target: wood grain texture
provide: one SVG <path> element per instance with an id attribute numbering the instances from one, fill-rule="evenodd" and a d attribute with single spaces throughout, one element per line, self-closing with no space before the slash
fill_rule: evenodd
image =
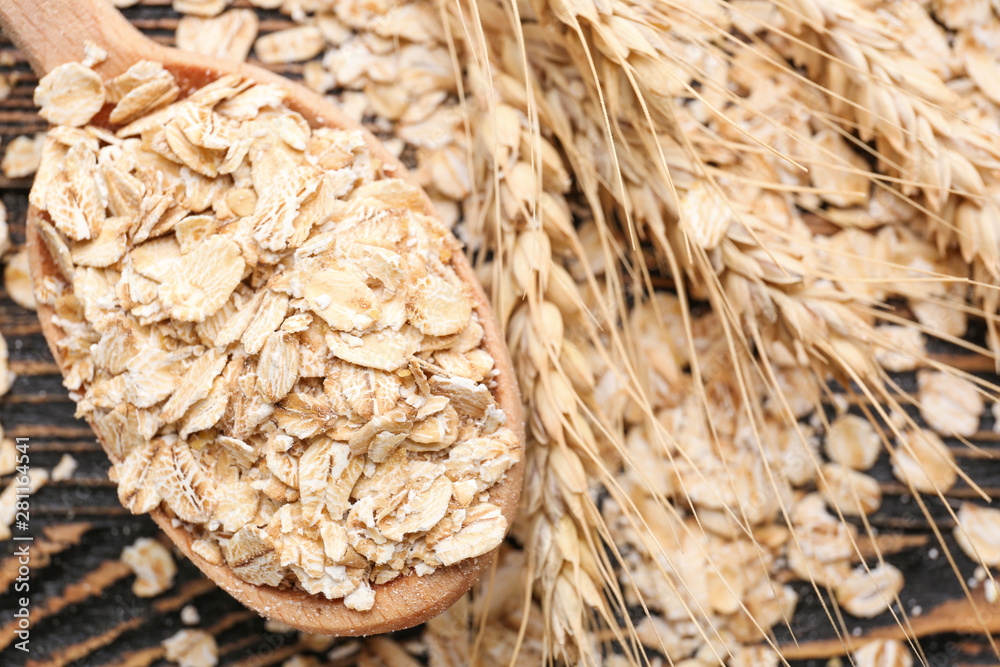
<path id="1" fill-rule="evenodd" d="M 73 454 L 80 466 L 71 480 L 46 486 L 32 500 L 32 533 L 47 544 L 32 568 L 30 596 L 34 615 L 30 655 L 14 650 L 2 640 L 17 598 L 12 586 L 16 570 L 12 542 L 0 543 L 0 666 L 59 665 L 141 667 L 164 664 L 160 642 L 184 627 L 178 612 L 187 603 L 199 609 L 202 628 L 212 630 L 219 642 L 221 666 L 274 667 L 298 652 L 311 653 L 295 634 L 267 632 L 262 620 L 206 580 L 194 564 L 178 559 L 179 572 L 173 587 L 159 599 L 139 599 L 131 592 L 132 576 L 117 576 L 121 550 L 140 536 L 156 537 L 161 534 L 148 516 L 131 516 L 118 502 L 113 485 L 107 479 L 108 461 L 87 425 L 73 417 L 73 405 L 67 397 L 34 314 L 19 308 L 0 290 L 0 329 L 8 340 L 12 364 L 20 373 L 10 393 L 0 399 L 0 418 L 9 436 L 31 437 L 32 465 L 51 469 L 64 453 Z M 871 473 L 883 484 L 884 506 L 870 519 L 887 560 L 903 570 L 907 579 L 903 602 L 908 614 L 933 620 L 919 625 L 921 652 L 933 667 L 1000 667 L 1000 662 L 963 606 L 964 595 L 924 517 L 908 493 L 896 481 L 884 456 Z M 801 602 L 790 628 L 777 627 L 774 639 L 789 652 L 794 667 L 826 667 L 829 655 L 843 655 L 848 639 L 840 640 L 822 608 L 830 595 L 797 582 Z M 0 73 L 15 79 L 11 95 L 0 101 L 0 151 L 14 137 L 46 129 L 30 100 L 36 79 L 18 50 L 0 37 Z M 948 442 L 978 483 L 995 497 L 1000 496 L 1000 442 L 988 415 L 974 440 L 983 452 L 971 451 L 955 439 Z M 161 43 L 169 43 L 178 18 L 167 0 L 147 0 L 125 12 L 129 20 Z M 15 246 L 23 244 L 29 179 L 0 179 L 0 197 L 6 205 Z M 841 633 L 854 642 L 899 630 L 890 613 L 868 620 L 849 619 Z M 972 580 L 977 566 L 963 555 L 949 535 L 951 523 L 944 502 L 928 501 L 932 517 L 940 523 L 962 577 Z M 935 357 L 996 381 L 989 364 L 952 346 L 935 347 Z M 293 25 L 278 12 L 260 12 L 263 32 Z M 945 497 L 953 509 L 973 491 L 962 482 Z M 324 664 L 351 666 L 356 639 L 337 640 L 348 657 Z M 292 78 L 301 76 L 300 64 L 273 69 Z M 911 373 L 900 378 L 905 390 L 917 386 Z M 863 554 L 873 553 L 867 541 L 860 545 Z M 237 0 L 233 6 L 250 7 L 246 0 Z"/>

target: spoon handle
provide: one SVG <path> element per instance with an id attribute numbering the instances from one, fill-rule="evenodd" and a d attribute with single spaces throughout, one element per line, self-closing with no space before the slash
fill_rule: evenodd
<path id="1" fill-rule="evenodd" d="M 106 50 L 110 56 L 100 68 L 108 77 L 119 73 L 138 60 L 149 55 L 156 49 L 156 45 L 139 33 L 108 0 L 0 0 L 0 25 L 5 33 L 23 53 L 35 72 L 41 76 L 62 64 L 83 59 L 85 42 L 90 40 Z"/>

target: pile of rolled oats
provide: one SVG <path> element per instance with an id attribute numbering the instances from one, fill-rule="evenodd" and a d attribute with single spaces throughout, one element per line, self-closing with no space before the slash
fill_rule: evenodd
<path id="1" fill-rule="evenodd" d="M 496 373 L 472 293 L 451 264 L 457 247 L 443 224 L 425 214 L 425 201 L 418 189 L 386 174 L 358 131 L 312 127 L 284 105 L 286 91 L 227 75 L 180 99 L 176 81 L 159 63 L 140 62 L 107 84 L 81 63 L 61 66 L 42 79 L 35 100 L 52 123 L 30 201 L 45 214 L 38 229 L 58 269 L 35 289 L 39 303 L 51 307 L 67 387 L 115 463 L 111 471 L 124 505 L 137 514 L 162 506 L 196 534 L 195 552 L 251 584 L 300 587 L 360 610 L 372 608 L 375 586 L 412 572 L 420 575 L 489 552 L 501 543 L 508 524 L 489 491 L 521 457 L 521 445 L 494 399 Z M 89 124 L 105 108 L 111 125 Z"/>

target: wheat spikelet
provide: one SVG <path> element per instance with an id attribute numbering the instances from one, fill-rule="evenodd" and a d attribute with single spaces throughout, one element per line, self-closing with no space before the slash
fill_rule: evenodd
<path id="1" fill-rule="evenodd" d="M 424 641 L 433 664 L 642 663 L 659 653 L 673 664 L 779 664 L 772 628 L 790 624 L 797 600 L 788 580 L 806 581 L 820 595 L 829 622 L 858 664 L 906 664 L 916 643 L 856 646 L 844 616 L 891 612 L 907 638 L 913 636 L 898 584 L 867 515 L 876 505 L 862 471 L 852 474 L 825 462 L 818 442 L 833 446 L 826 405 L 851 402 L 925 515 L 958 478 L 977 488 L 951 458 L 936 459 L 908 405 L 935 410 L 932 396 L 907 393 L 890 371 L 928 368 L 975 384 L 971 394 L 995 401 L 998 389 L 932 357 L 923 343 L 933 337 L 998 362 L 998 156 L 996 69 L 966 16 L 942 3 L 935 17 L 916 0 L 873 9 L 854 2 L 846 12 L 831 0 L 683 4 L 675 3 L 476 0 L 367 9 L 359 2 L 289 4 L 335 48 L 306 67 L 307 82 L 325 92 L 336 87 L 343 104 L 409 149 L 416 175 L 469 246 L 507 333 L 530 420 L 524 504 L 512 548 L 469 601 L 427 626 Z M 407 652 L 387 639 L 367 643 L 361 664 L 406 665 Z M 963 341 L 970 317 L 988 322 L 987 348 Z M 977 421 L 976 401 L 955 408 Z M 599 640 L 616 644 L 619 658 L 608 658 Z M 941 22 L 958 36 L 951 47 Z"/>

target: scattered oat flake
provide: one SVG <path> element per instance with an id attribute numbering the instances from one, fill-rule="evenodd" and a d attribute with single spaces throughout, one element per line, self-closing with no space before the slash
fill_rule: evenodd
<path id="1" fill-rule="evenodd" d="M 880 614 L 888 609 L 902 589 L 904 581 L 902 573 L 892 564 L 881 564 L 870 569 L 860 566 L 852 571 L 849 576 L 837 583 L 834 589 L 837 602 L 848 613 L 861 618 L 871 618 Z"/>
<path id="2" fill-rule="evenodd" d="M 913 667 L 913 658 L 906 644 L 898 640 L 888 640 L 876 639 L 865 644 L 853 653 L 853 662 L 856 667 Z"/>
<path id="3" fill-rule="evenodd" d="M 882 498 L 881 489 L 876 479 L 838 463 L 829 463 L 822 466 L 818 487 L 831 510 L 838 511 L 846 516 L 857 516 L 873 514 L 879 508 Z"/>
<path id="4" fill-rule="evenodd" d="M 220 14 L 228 5 L 230 0 L 172 0 L 173 9 L 178 13 L 206 17 L 211 17 Z"/>
<path id="5" fill-rule="evenodd" d="M 995 567 L 1000 566 L 1000 509 L 986 507 L 966 502 L 961 505 L 957 514 L 958 523 L 954 531 L 955 539 L 968 557 L 988 567 Z"/>
<path id="6" fill-rule="evenodd" d="M 730 208 L 720 194 L 704 180 L 699 180 L 683 195 L 680 213 L 680 217 L 685 231 L 695 244 L 706 250 L 710 250 L 718 246 L 728 229 L 732 216 Z"/>
<path id="7" fill-rule="evenodd" d="M 31 280 L 26 249 L 22 249 L 11 257 L 4 268 L 4 286 L 7 293 L 13 301 L 22 307 L 32 311 L 36 310 L 37 306 L 34 294 L 34 288 Z"/>
<path id="8" fill-rule="evenodd" d="M 191 550 L 195 554 L 199 556 L 211 564 L 218 565 L 223 562 L 221 550 L 215 541 L 208 541 L 203 539 L 199 539 L 192 542 Z"/>
<path id="9" fill-rule="evenodd" d="M 15 471 L 18 454 L 15 444 L 15 441 L 9 438 L 3 438 L 0 442 L 0 476 L 9 475 Z"/>
<path id="10" fill-rule="evenodd" d="M 320 54 L 325 46 L 325 41 L 322 33 L 319 28 L 312 26 L 301 26 L 270 33 L 259 37 L 255 43 L 254 50 L 258 58 L 266 64 L 276 64 L 306 61 Z"/>
<path id="11" fill-rule="evenodd" d="M 90 40 L 85 40 L 84 49 L 84 58 L 81 63 L 86 67 L 93 68 L 94 66 L 104 62 L 108 57 L 108 51 L 96 43 Z"/>
<path id="12" fill-rule="evenodd" d="M 77 462 L 70 454 L 64 454 L 50 472 L 50 477 L 52 481 L 63 481 L 71 478 L 77 467 Z"/>
<path id="13" fill-rule="evenodd" d="M 183 50 L 215 57 L 239 61 L 245 61 L 257 36 L 259 21 L 253 10 L 235 9 L 226 12 L 214 18 L 204 18 L 196 16 L 185 16 L 180 19 L 176 32 L 176 46 Z"/>
<path id="14" fill-rule="evenodd" d="M 41 132 L 31 136 L 19 136 L 15 138 L 8 144 L 3 158 L 0 162 L 0 168 L 6 178 L 20 178 L 32 175 L 37 171 L 41 158 L 42 150 L 47 133 Z"/>
<path id="15" fill-rule="evenodd" d="M 142 537 L 123 550 L 121 559 L 136 575 L 136 579 L 133 585 L 133 592 L 140 597 L 154 597 L 170 589 L 177 571 L 175 563 L 169 550 L 155 539 Z"/>
<path id="16" fill-rule="evenodd" d="M 868 470 L 874 465 L 882 449 L 880 437 L 869 420 L 861 416 L 850 414 L 843 414 L 834 419 L 826 436 L 824 449 L 828 457 L 833 461 L 857 470 Z"/>
<path id="17" fill-rule="evenodd" d="M 0 525 L 9 526 L 13 524 L 19 495 L 23 496 L 26 490 L 29 495 L 34 493 L 43 487 L 49 480 L 49 472 L 40 468 L 31 468 L 28 473 L 28 482 L 26 487 L 12 481 L 0 493 Z"/>
<path id="18" fill-rule="evenodd" d="M 930 427 L 942 435 L 951 435 L 972 436 L 978 431 L 980 418 L 985 408 L 983 396 L 974 384 L 970 381 L 952 374 L 939 371 L 924 370 L 919 372 L 917 376 L 919 390 L 918 398 L 921 415 Z"/>
<path id="19" fill-rule="evenodd" d="M 930 334 L 960 338 L 964 337 L 968 327 L 968 315 L 962 310 L 955 307 L 950 307 L 934 301 L 917 299 L 910 301 L 910 307 L 919 322 L 927 327 Z"/>
<path id="20" fill-rule="evenodd" d="M 272 633 L 285 634 L 296 631 L 295 627 L 276 619 L 266 619 L 264 625 L 265 630 Z"/>
<path id="21" fill-rule="evenodd" d="M 16 376 L 13 371 L 9 371 L 9 354 L 6 339 L 0 334 L 0 396 L 6 394 L 10 389 Z"/>
<path id="22" fill-rule="evenodd" d="M 318 658 L 314 656 L 300 654 L 292 657 L 282 663 L 281 667 L 320 667 L 321 664 Z"/>
<path id="23" fill-rule="evenodd" d="M 5 254 L 10 248 L 9 228 L 7 222 L 7 212 L 6 207 L 0 200 L 0 255 Z"/>
<path id="24" fill-rule="evenodd" d="M 166 659 L 174 662 L 180 667 L 213 667 L 218 664 L 218 647 L 214 637 L 206 631 L 185 629 L 178 632 L 162 642 L 165 652 Z"/>
<path id="25" fill-rule="evenodd" d="M 183 607 L 180 612 L 180 620 L 186 625 L 196 625 L 200 623 L 201 618 L 197 609 L 194 605 L 188 604 Z"/>
<path id="26" fill-rule="evenodd" d="M 903 433 L 903 442 L 897 442 L 896 454 L 893 460 L 893 473 L 896 478 L 905 483 L 911 483 L 916 490 L 923 493 L 945 493 L 957 482 L 957 470 L 954 455 L 937 434 L 927 429 L 917 429 Z"/>

